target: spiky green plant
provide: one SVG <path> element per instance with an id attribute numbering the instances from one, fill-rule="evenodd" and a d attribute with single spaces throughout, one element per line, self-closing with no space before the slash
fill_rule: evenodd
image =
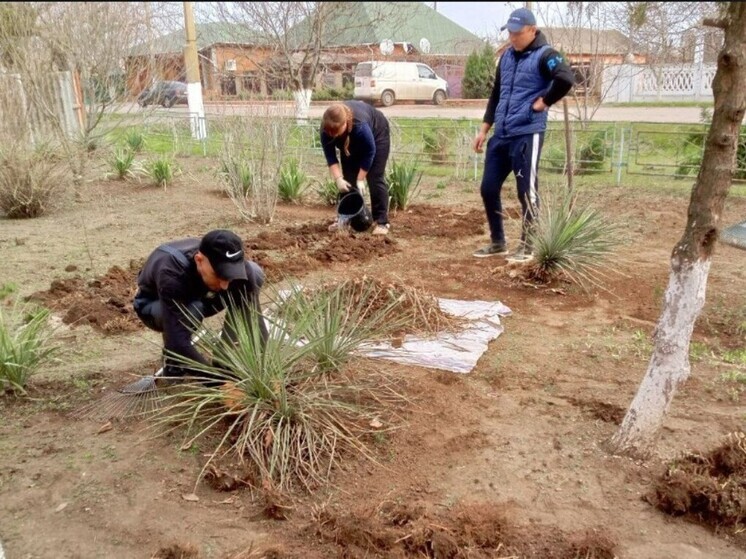
<path id="1" fill-rule="evenodd" d="M 51 343 L 52 333 L 49 327 L 50 310 L 34 307 L 27 303 L 19 303 L 17 299 L 12 306 L 0 305 L 0 393 L 11 393 L 15 395 L 23 395 L 27 392 L 25 388 L 29 379 L 42 365 L 50 360 L 58 348 Z"/>
<path id="2" fill-rule="evenodd" d="M 336 206 L 339 199 L 339 191 L 335 181 L 328 179 L 325 181 L 317 181 L 315 190 L 317 195 L 324 205 L 331 206 Z"/>
<path id="3" fill-rule="evenodd" d="M 260 476 L 282 490 L 298 482 L 307 487 L 324 482 L 343 454 L 353 452 L 372 458 L 367 446 L 367 436 L 378 430 L 373 427 L 394 402 L 401 402 L 402 398 L 386 377 L 328 369 L 322 373 L 317 356 L 325 353 L 316 346 L 329 344 L 328 337 L 349 335 L 350 330 L 327 328 L 320 338 L 311 337 L 317 318 L 307 313 L 317 312 L 321 303 L 305 303 L 293 307 L 293 322 L 271 320 L 268 340 L 262 342 L 256 313 L 229 314 L 226 318 L 227 329 L 233 333 L 230 337 L 210 330 L 200 339 L 201 349 L 212 356 L 212 364 L 205 365 L 174 355 L 174 359 L 210 381 L 187 383 L 180 392 L 167 396 L 155 419 L 157 425 L 170 428 L 187 427 L 187 434 L 184 446 L 189 447 L 199 439 L 217 441 L 201 475 L 205 472 L 212 460 L 231 453 L 253 465 Z M 348 340 L 347 347 L 356 346 Z"/>
<path id="4" fill-rule="evenodd" d="M 123 180 L 136 175 L 135 164 L 135 152 L 128 148 L 117 147 L 115 150 L 110 161 L 112 169 L 111 175 L 118 180 Z"/>
<path id="5" fill-rule="evenodd" d="M 226 150 L 221 156 L 219 173 L 224 185 L 225 190 L 231 198 L 248 198 L 251 194 L 252 189 L 253 177 L 250 160 L 247 154 L 241 153 L 236 153 L 232 150 Z"/>
<path id="6" fill-rule="evenodd" d="M 282 166 L 279 177 L 278 192 L 280 200 L 291 203 L 300 203 L 302 199 L 307 186 L 306 182 L 307 176 L 300 168 L 298 160 L 292 159 Z"/>
<path id="7" fill-rule="evenodd" d="M 165 189 L 173 180 L 177 171 L 175 163 L 170 159 L 166 157 L 160 157 L 149 162 L 147 166 L 147 171 L 156 186 L 160 186 Z"/>
<path id="8" fill-rule="evenodd" d="M 529 235 L 529 239 L 533 246 L 534 259 L 531 274 L 534 278 L 548 282 L 561 274 L 586 289 L 593 285 L 600 287 L 607 272 L 616 270 L 610 261 L 613 253 L 619 244 L 619 226 L 598 211 L 584 204 L 580 204 L 575 196 L 569 193 L 562 195 L 550 195 L 543 202 L 542 207 Z"/>
<path id="9" fill-rule="evenodd" d="M 129 148 L 132 152 L 137 153 L 141 151 L 145 146 L 145 138 L 143 134 L 138 130 L 129 130 L 125 136 L 124 141 L 127 148 Z"/>
<path id="10" fill-rule="evenodd" d="M 392 210 L 406 210 L 418 193 L 420 183 L 423 173 L 418 170 L 418 165 L 416 161 L 406 162 L 402 162 L 392 161 L 387 177 L 387 181 L 389 186 L 389 208 Z"/>
<path id="11" fill-rule="evenodd" d="M 310 291 L 292 286 L 288 293 L 277 305 L 277 313 L 293 330 L 314 343 L 308 347 L 315 364 L 315 368 L 320 374 L 341 369 L 351 358 L 361 345 L 369 341 L 386 338 L 396 331 L 402 329 L 409 317 L 404 313 L 395 313 L 398 301 L 393 298 L 381 303 L 376 285 L 372 282 L 360 282 L 349 280 L 333 286 Z"/>

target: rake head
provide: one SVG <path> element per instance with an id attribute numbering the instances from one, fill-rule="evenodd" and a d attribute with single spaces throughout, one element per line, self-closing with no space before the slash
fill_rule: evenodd
<path id="1" fill-rule="evenodd" d="M 144 416 L 158 410 L 162 402 L 163 389 L 166 379 L 160 375 L 161 371 L 153 375 L 149 375 L 106 394 L 99 400 L 90 403 L 75 412 L 73 416 L 79 419 L 126 419 Z"/>

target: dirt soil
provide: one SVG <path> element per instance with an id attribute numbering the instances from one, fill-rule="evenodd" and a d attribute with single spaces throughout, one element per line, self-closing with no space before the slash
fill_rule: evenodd
<path id="1" fill-rule="evenodd" d="M 228 200 L 215 194 L 213 161 L 194 157 L 179 161 L 186 171 L 168 191 L 135 183 L 95 180 L 86 185 L 81 203 L 70 201 L 57 213 L 30 221 L 0 220 L 0 286 L 16 285 L 18 294 L 42 302 L 54 310 L 61 351 L 56 362 L 32 379 L 28 399 L 0 398 L 0 539 L 7 558 L 304 558 L 411 557 L 660 558 L 745 557 L 746 547 L 734 531 L 659 509 L 651 496 L 673 461 L 689 451 L 704 456 L 743 426 L 744 348 L 746 252 L 719 244 L 712 265 L 705 308 L 693 335 L 691 379 L 677 392 L 653 457 L 643 461 L 608 455 L 603 444 L 618 427 L 646 369 L 654 327 L 668 279 L 670 253 L 685 225 L 689 191 L 616 189 L 602 176 L 598 188 L 580 195 L 626 226 L 624 241 L 613 261 L 617 269 L 602 288 L 587 292 L 563 280 L 547 285 L 527 281 L 501 258 L 475 259 L 470 253 L 488 240 L 476 183 L 426 184 L 411 210 L 393 215 L 391 237 L 342 236 L 327 232 L 334 209 L 311 204 L 279 206 L 274 223 L 264 226 L 242 222 Z M 312 284 L 366 274 L 387 282 L 400 282 L 438 297 L 500 301 L 514 311 L 473 371 L 463 375 L 378 361 L 374 365 L 401 376 L 411 403 L 403 423 L 374 444 L 376 463 L 349 456 L 323 489 L 273 497 L 248 489 L 239 464 L 196 480 L 208 449 L 195 445 L 185 449 L 179 433 L 157 437 L 144 421 L 104 422 L 74 417 L 74 411 L 157 367 L 161 339 L 137 322 L 130 304 L 140 263 L 158 243 L 186 236 L 198 236 L 214 227 L 230 227 L 244 237 L 249 256 L 265 268 L 269 281 L 278 285 L 293 279 Z M 519 226 L 514 189 L 505 187 L 508 237 L 514 242 Z M 746 198 L 729 198 L 723 220 L 725 226 L 744 219 Z"/>

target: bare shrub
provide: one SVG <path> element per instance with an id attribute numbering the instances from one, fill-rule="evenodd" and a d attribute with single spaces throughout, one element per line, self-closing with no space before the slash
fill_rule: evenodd
<path id="1" fill-rule="evenodd" d="M 248 158 L 248 166 L 244 173 L 251 177 L 248 193 L 245 188 L 229 188 L 228 193 L 243 219 L 264 224 L 270 223 L 274 216 L 279 195 L 278 184 L 286 153 L 289 136 L 293 125 L 291 120 L 276 113 L 273 108 L 268 106 L 238 119 L 224 119 L 216 127 L 224 127 L 225 141 L 223 152 L 223 161 L 235 161 L 238 156 Z"/>
<path id="2" fill-rule="evenodd" d="M 68 178 L 67 169 L 44 149 L 34 150 L 20 147 L 16 147 L 0 154 L 0 210 L 10 218 L 32 218 L 41 216 L 53 208 L 65 186 Z"/>

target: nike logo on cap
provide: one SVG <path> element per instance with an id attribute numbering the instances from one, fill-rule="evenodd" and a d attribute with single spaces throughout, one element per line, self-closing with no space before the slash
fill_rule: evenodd
<path id="1" fill-rule="evenodd" d="M 227 258 L 231 259 L 241 254 L 242 252 L 243 251 L 238 251 L 234 253 L 231 253 L 227 251 L 226 252 L 225 254 Z"/>

